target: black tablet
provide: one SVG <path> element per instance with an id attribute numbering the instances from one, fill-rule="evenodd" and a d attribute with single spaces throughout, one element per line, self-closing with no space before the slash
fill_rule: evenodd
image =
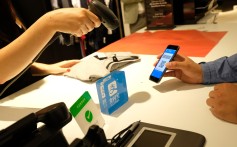
<path id="1" fill-rule="evenodd" d="M 170 132 L 162 130 L 155 129 L 153 128 L 143 127 L 134 137 L 128 145 L 128 147 L 142 147 L 146 146 L 153 147 L 169 147 L 173 141 L 176 135 L 176 133 L 172 132 Z"/>

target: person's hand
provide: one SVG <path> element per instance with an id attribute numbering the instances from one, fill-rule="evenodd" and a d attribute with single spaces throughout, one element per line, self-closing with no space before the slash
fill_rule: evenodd
<path id="1" fill-rule="evenodd" d="M 31 71 L 32 75 L 37 76 L 50 75 L 48 74 L 58 75 L 63 74 L 70 71 L 70 68 L 74 65 L 78 63 L 79 63 L 80 60 L 65 60 L 67 61 L 62 61 L 57 63 L 51 64 L 35 63 L 33 63 L 31 67 Z"/>
<path id="2" fill-rule="evenodd" d="M 52 24 L 52 28 L 53 27 L 58 30 L 55 31 L 61 32 L 68 33 L 76 36 L 79 37 L 91 31 L 95 28 L 99 27 L 101 24 L 101 22 L 99 18 L 94 14 L 88 10 L 83 8 L 61 8 L 63 9 L 58 9 L 53 11 L 47 12 L 49 13 L 45 16 L 48 16 L 48 20 L 47 18 L 48 23 Z"/>
<path id="3" fill-rule="evenodd" d="M 209 97 L 206 102 L 209 107 L 210 105 L 210 110 L 214 116 L 215 116 L 220 119 L 233 123 L 236 123 L 237 125 L 237 85 L 230 83 L 222 83 L 224 84 L 219 84 L 214 86 L 214 90 L 210 91 L 209 96 Z"/>
<path id="4" fill-rule="evenodd" d="M 188 57 L 177 54 L 174 58 L 174 60 L 170 62 L 166 63 L 166 66 L 168 70 L 164 75 L 164 77 L 175 77 L 186 83 L 202 83 L 203 79 L 202 70 L 201 66 L 189 58 Z M 159 56 L 156 58 L 160 59 L 161 55 L 157 55 Z"/>

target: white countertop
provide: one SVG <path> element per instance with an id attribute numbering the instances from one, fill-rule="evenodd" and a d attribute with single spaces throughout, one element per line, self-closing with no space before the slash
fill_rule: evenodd
<path id="1" fill-rule="evenodd" d="M 106 124 L 104 128 L 107 138 L 110 138 L 122 129 L 126 127 L 133 122 L 140 120 L 144 122 L 180 129 L 196 132 L 206 136 L 206 147 L 235 147 L 237 144 L 236 135 L 237 137 L 237 125 L 222 121 L 212 115 L 206 103 L 209 91 L 213 89 L 213 85 L 196 85 L 183 83 L 176 79 L 170 78 L 165 78 L 158 84 L 149 81 L 149 75 L 154 67 L 153 64 L 156 60 L 156 56 L 152 55 L 140 55 L 141 61 L 122 68 L 125 73 L 129 97 L 129 101 L 112 115 L 102 115 Z M 89 91 L 95 103 L 99 105 L 95 83 L 89 84 L 70 78 L 62 76 L 47 76 L 47 77 L 31 85 L 20 91 L 0 100 L 0 128 L 3 129 L 29 113 L 34 112 L 51 104 L 64 101 L 69 108 L 85 91 Z M 196 62 L 213 60 L 219 57 L 231 55 L 237 51 L 236 43 L 237 33 L 237 29 L 236 25 L 226 24 L 209 24 L 191 25 L 177 26 L 176 29 L 196 29 L 204 31 L 229 31 L 224 37 L 205 58 L 190 57 Z M 83 138 L 84 136 L 74 119 L 63 128 L 64 134 L 70 143 L 76 138 Z"/>

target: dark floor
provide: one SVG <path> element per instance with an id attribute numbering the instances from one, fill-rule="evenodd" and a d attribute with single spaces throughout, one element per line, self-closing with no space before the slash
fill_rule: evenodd
<path id="1" fill-rule="evenodd" d="M 218 0 L 218 5 L 219 5 L 218 9 L 222 10 L 223 12 L 232 10 L 233 9 L 233 5 L 237 5 L 237 0 Z"/>

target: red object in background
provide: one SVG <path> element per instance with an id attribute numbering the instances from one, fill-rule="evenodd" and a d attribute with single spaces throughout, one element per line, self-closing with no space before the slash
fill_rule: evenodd
<path id="1" fill-rule="evenodd" d="M 157 55 L 163 52 L 166 47 L 170 44 L 179 45 L 180 49 L 179 53 L 187 56 L 200 57 L 205 57 L 218 42 L 223 38 L 226 33 L 227 32 L 206 32 L 194 30 L 166 30 L 162 31 L 150 32 L 139 33 L 135 33 L 121 39 L 99 50 L 99 52 L 131 52 L 135 54 L 146 54 Z"/>

